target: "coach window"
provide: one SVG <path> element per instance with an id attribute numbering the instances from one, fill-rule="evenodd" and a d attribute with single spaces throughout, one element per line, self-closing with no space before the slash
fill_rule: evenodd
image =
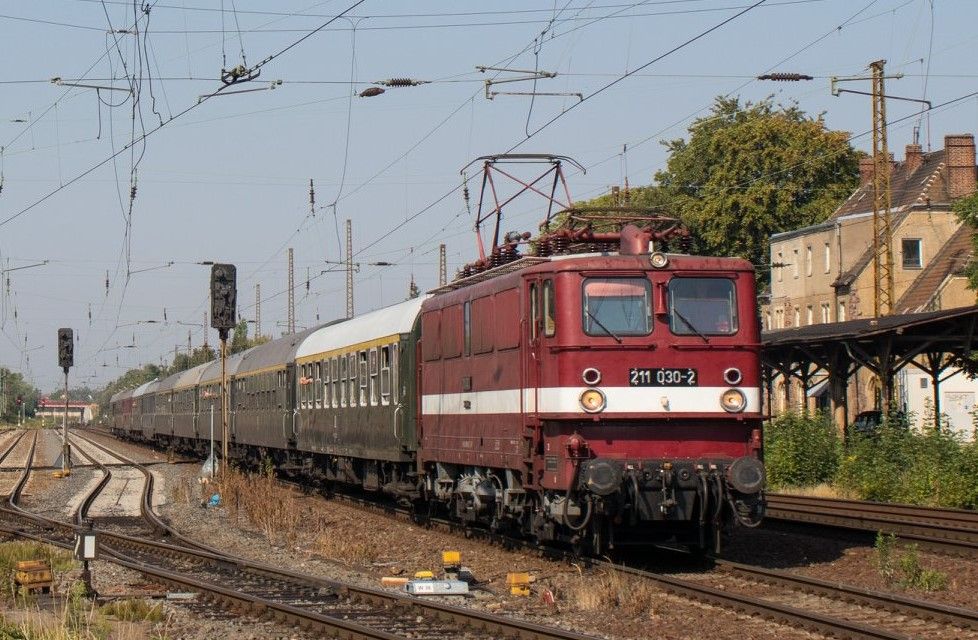
<path id="1" fill-rule="evenodd" d="M 530 309 L 530 336 L 531 340 L 536 339 L 539 331 L 538 327 L 539 319 L 539 314 L 538 310 L 539 304 L 539 297 L 536 283 L 530 283 L 530 299 L 529 303 Z"/>
<path id="2" fill-rule="evenodd" d="M 672 278 L 669 284 L 669 304 L 670 328 L 675 335 L 728 335 L 736 333 L 738 329 L 738 320 L 735 287 L 732 280 L 725 278 Z"/>
<path id="3" fill-rule="evenodd" d="M 610 336 L 614 338 L 625 336 L 647 335 L 652 331 L 651 282 L 644 278 L 589 278 L 584 281 L 583 294 L 582 319 L 585 333 L 592 336 Z"/>
<path id="4" fill-rule="evenodd" d="M 463 347 L 463 355 L 467 356 L 471 355 L 472 332 L 471 315 L 471 301 L 466 301 L 463 306 L 463 324 L 464 328 Z"/>
<path id="5" fill-rule="evenodd" d="M 380 349 L 380 390 L 381 404 L 386 405 L 390 404 L 391 382 L 390 353 L 391 347 L 385 346 Z"/>
<path id="6" fill-rule="evenodd" d="M 347 381 L 348 375 L 347 364 L 347 360 L 345 356 L 338 356 L 340 375 L 339 379 L 340 395 L 340 407 L 347 407 Z"/>
<path id="7" fill-rule="evenodd" d="M 543 282 L 543 306 L 544 336 L 551 337 L 555 335 L 556 321 L 555 295 L 553 282 L 550 278 Z"/>
<path id="8" fill-rule="evenodd" d="M 341 389 L 341 384 L 339 371 L 338 358 L 334 356 L 331 360 L 330 366 L 333 389 L 332 398 L 332 407 L 340 407 Z"/>
<path id="9" fill-rule="evenodd" d="M 332 394 L 333 388 L 331 382 L 332 378 L 329 377 L 329 359 L 327 359 L 322 361 L 323 373 L 323 407 L 329 407 L 329 399 Z"/>
<path id="10" fill-rule="evenodd" d="M 358 406 L 357 398 L 358 394 L 357 386 L 358 364 L 356 353 L 347 354 L 349 378 L 348 382 L 349 386 L 348 391 L 348 398 L 349 406 L 354 407 Z"/>
<path id="11" fill-rule="evenodd" d="M 380 393 L 378 377 L 378 358 L 377 349 L 376 347 L 369 350 L 370 390 L 370 403 L 375 406 L 379 404 L 379 395 Z"/>
<path id="12" fill-rule="evenodd" d="M 313 364 L 315 371 L 315 408 L 322 408 L 323 394 L 323 381 L 322 366 L 320 362 L 317 362 Z"/>
<path id="13" fill-rule="evenodd" d="M 368 362 L 367 353 L 364 351 L 360 351 L 358 355 L 359 361 L 359 383 L 360 389 L 359 400 L 360 406 L 368 406 L 368 386 L 369 382 L 368 369 Z"/>

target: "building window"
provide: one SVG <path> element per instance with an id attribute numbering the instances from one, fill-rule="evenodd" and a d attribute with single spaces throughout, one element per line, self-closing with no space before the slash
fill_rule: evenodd
<path id="1" fill-rule="evenodd" d="M 846 313 L 845 302 L 840 300 L 837 307 L 837 322 L 844 322 L 846 319 Z"/>
<path id="2" fill-rule="evenodd" d="M 813 272 L 813 259 L 812 248 L 810 245 L 806 247 L 806 276 L 811 276 Z"/>
<path id="3" fill-rule="evenodd" d="M 928 387 L 928 380 L 929 379 L 921 377 L 919 381 L 919 385 L 921 389 L 927 389 Z"/>
<path id="4" fill-rule="evenodd" d="M 794 248 L 793 253 L 793 264 L 792 262 L 793 270 L 793 277 L 798 279 L 799 275 L 799 250 Z"/>
<path id="5" fill-rule="evenodd" d="M 780 329 L 784 328 L 784 318 L 782 309 L 776 309 L 775 312 L 775 328 Z"/>
<path id="6" fill-rule="evenodd" d="M 795 305 L 793 315 L 793 325 L 791 326 L 797 327 L 801 326 L 800 323 L 800 308 Z"/>
<path id="7" fill-rule="evenodd" d="M 831 246 L 829 242 L 824 242 L 824 273 L 830 273 L 831 269 Z"/>
<path id="8" fill-rule="evenodd" d="M 771 315 L 769 312 L 765 314 L 765 326 L 767 330 L 771 330 L 772 328 L 771 319 Z"/>
<path id="9" fill-rule="evenodd" d="M 822 303 L 821 306 L 822 323 L 831 323 L 831 307 L 829 303 Z"/>
<path id="10" fill-rule="evenodd" d="M 902 241 L 902 265 L 904 269 L 918 269 L 922 268 L 922 240 L 917 238 L 904 238 Z"/>
<path id="11" fill-rule="evenodd" d="M 780 250 L 777 254 L 776 266 L 775 267 L 777 274 L 777 279 L 779 282 L 782 281 L 783 275 L 783 254 Z"/>
<path id="12" fill-rule="evenodd" d="M 814 324 L 814 318 L 813 305 L 807 305 L 806 310 L 806 315 L 807 325 L 811 325 Z"/>

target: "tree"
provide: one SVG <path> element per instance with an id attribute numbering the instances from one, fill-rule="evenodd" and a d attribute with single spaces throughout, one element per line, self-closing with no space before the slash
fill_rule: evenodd
<path id="1" fill-rule="evenodd" d="M 269 341 L 268 336 L 257 336 L 252 339 L 248 339 L 248 330 L 247 321 L 243 319 L 237 323 L 234 329 L 231 341 L 228 347 L 228 351 L 229 355 L 241 352 L 258 345 L 263 344 Z"/>
<path id="2" fill-rule="evenodd" d="M 811 118 L 795 106 L 776 105 L 769 100 L 741 105 L 738 98 L 717 98 L 709 116 L 697 119 L 689 128 L 689 138 L 663 142 L 670 152 L 666 169 L 655 174 L 656 184 L 632 190 L 629 204 L 656 207 L 662 215 L 678 216 L 691 230 L 694 251 L 711 255 L 744 257 L 756 265 L 768 264 L 769 235 L 821 222 L 852 192 L 858 181 L 859 153 L 850 146 L 846 132 L 827 130 L 821 117 Z"/>
<path id="3" fill-rule="evenodd" d="M 24 414 L 28 416 L 33 415 L 40 397 L 40 390 L 25 380 L 21 373 L 13 372 L 6 368 L 0 367 L 0 420 L 15 421 L 21 406 L 17 404 L 17 399 L 20 398 L 23 406 Z"/>
<path id="4" fill-rule="evenodd" d="M 973 255 L 978 255 L 973 252 L 978 251 L 978 209 L 978 192 L 969 196 L 956 201 L 953 205 L 953 209 L 962 223 L 968 225 L 972 230 L 972 241 Z M 965 267 L 965 272 L 969 281 L 969 288 L 974 289 L 978 289 L 978 264 L 972 259 Z"/>

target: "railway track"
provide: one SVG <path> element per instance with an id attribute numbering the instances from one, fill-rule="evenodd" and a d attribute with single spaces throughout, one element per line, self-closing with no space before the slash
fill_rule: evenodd
<path id="1" fill-rule="evenodd" d="M 713 571 L 679 576 L 645 569 L 639 566 L 614 563 L 597 559 L 586 559 L 588 565 L 651 581 L 660 588 L 681 597 L 755 616 L 836 638 L 859 640 L 911 640 L 935 638 L 978 639 L 978 612 L 971 610 L 807 577 L 783 571 L 772 570 L 715 559 Z M 523 541 L 476 529 L 464 529 L 454 521 L 431 519 L 426 524 L 448 531 L 480 536 L 492 541 L 566 558 L 577 562 L 581 559 L 551 548 L 541 549 Z M 395 509 L 360 498 L 338 494 L 338 498 L 388 517 L 414 518 L 408 509 Z"/>
<path id="2" fill-rule="evenodd" d="M 767 499 L 767 519 L 817 525 L 861 531 L 891 533 L 906 541 L 913 542 L 926 549 L 966 557 L 978 557 L 978 512 L 964 510 L 942 509 L 906 505 L 779 494 L 768 494 Z"/>
<path id="3" fill-rule="evenodd" d="M 152 475 L 145 467 L 125 458 L 90 440 L 83 438 L 88 444 L 146 472 L 142 503 L 148 527 L 159 534 L 172 536 L 176 544 L 99 529 L 101 552 L 112 562 L 144 574 L 151 580 L 181 590 L 196 591 L 209 601 L 243 612 L 337 637 L 382 640 L 401 640 L 405 638 L 460 638 L 471 639 L 512 638 L 546 640 L 586 640 L 585 635 L 435 602 L 286 571 L 222 553 L 205 550 L 176 534 L 153 514 L 151 509 Z M 18 505 L 20 494 L 30 475 L 37 438 L 34 433 L 20 478 L 0 512 L 0 532 L 66 547 L 72 546 L 77 524 L 46 518 L 27 512 Z M 86 495 L 76 515 L 76 521 L 84 517 L 101 490 L 111 481 L 111 470 L 93 456 L 89 456 L 103 471 L 103 480 Z"/>
<path id="4" fill-rule="evenodd" d="M 978 612 L 898 595 L 857 588 L 790 573 L 717 560 L 712 571 L 691 575 L 678 576 L 594 559 L 588 562 L 593 566 L 626 574 L 655 583 L 659 588 L 684 598 L 756 616 L 833 637 L 860 640 L 906 640 L 937 637 L 978 639 Z M 542 550 L 521 540 L 508 538 L 477 529 L 464 529 L 456 522 L 431 518 L 426 525 L 468 535 L 478 535 L 507 545 L 559 555 L 554 549 Z M 389 517 L 414 520 L 412 511 L 337 493 L 337 498 Z"/>

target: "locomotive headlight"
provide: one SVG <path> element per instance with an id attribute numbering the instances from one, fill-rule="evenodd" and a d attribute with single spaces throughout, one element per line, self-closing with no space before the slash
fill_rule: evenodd
<path id="1" fill-rule="evenodd" d="M 650 255 L 650 262 L 653 267 L 660 269 L 666 267 L 668 264 L 668 258 L 664 253 L 660 252 L 655 252 Z"/>
<path id="2" fill-rule="evenodd" d="M 585 412 L 591 413 L 595 413 L 603 411 L 607 403 L 604 393 L 597 389 L 584 389 L 579 398 L 580 405 Z"/>
<path id="3" fill-rule="evenodd" d="M 724 410 L 733 413 L 743 411 L 746 406 L 746 397 L 739 389 L 728 389 L 721 394 L 720 403 Z"/>

